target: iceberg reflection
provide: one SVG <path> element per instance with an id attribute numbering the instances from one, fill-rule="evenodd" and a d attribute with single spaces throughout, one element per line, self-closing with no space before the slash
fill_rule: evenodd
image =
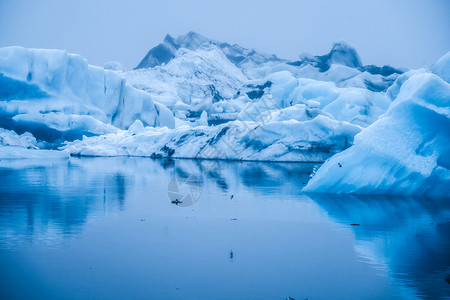
<path id="1" fill-rule="evenodd" d="M 3 265 L 0 292 L 8 298 L 38 298 L 85 297 L 118 299 L 143 297 L 176 299 L 239 298 L 250 295 L 251 299 L 284 298 L 306 298 L 385 299 L 444 298 L 450 291 L 444 279 L 450 268 L 450 206 L 449 199 L 354 196 L 306 195 L 300 191 L 316 164 L 236 162 L 197 160 L 154 160 L 146 158 L 71 158 L 67 160 L 44 161 L 30 160 L 0 160 L 0 261 Z M 199 200 L 190 206 L 180 207 L 171 203 L 168 193 L 168 185 L 172 178 L 187 178 L 199 175 L 202 190 Z M 32 283 L 28 290 L 12 290 L 25 278 Z M 179 194 L 191 191 L 180 187 Z"/>
<path id="2" fill-rule="evenodd" d="M 450 202 L 448 198 L 403 197 L 395 196 L 359 196 L 315 195 L 310 197 L 323 208 L 336 221 L 347 225 L 354 224 L 353 229 L 355 236 L 355 250 L 361 258 L 378 268 L 387 272 L 394 283 L 403 286 L 406 298 L 435 299 L 441 299 L 449 295 L 450 289 L 444 279 L 450 272 Z"/>

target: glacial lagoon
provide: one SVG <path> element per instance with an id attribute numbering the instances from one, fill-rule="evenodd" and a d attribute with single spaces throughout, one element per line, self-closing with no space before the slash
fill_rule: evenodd
<path id="1" fill-rule="evenodd" d="M 350 196 L 305 194 L 301 190 L 318 164 L 207 161 L 203 160 L 155 160 L 147 158 L 76 158 L 53 160 L 0 160 L 0 294 L 5 299 L 287 299 L 450 299 L 450 285 L 444 280 L 450 271 L 450 199 L 439 199 L 386 196 Z"/>

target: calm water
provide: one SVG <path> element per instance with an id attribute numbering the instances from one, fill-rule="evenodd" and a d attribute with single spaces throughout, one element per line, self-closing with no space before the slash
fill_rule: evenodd
<path id="1" fill-rule="evenodd" d="M 450 199 L 314 196 L 300 193 L 315 164 L 232 163 L 186 160 L 166 161 L 141 158 L 72 158 L 68 160 L 43 161 L 27 160 L 0 160 L 0 299 L 283 299 L 290 297 L 298 299 L 450 299 L 450 285 L 444 279 L 450 271 Z"/>

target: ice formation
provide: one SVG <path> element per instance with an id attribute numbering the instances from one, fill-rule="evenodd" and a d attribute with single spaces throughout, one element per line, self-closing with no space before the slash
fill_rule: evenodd
<path id="1" fill-rule="evenodd" d="M 16 134 L 14 131 L 6 130 L 0 127 L 0 159 L 21 158 L 67 158 L 69 155 L 63 152 L 54 150 L 39 150 L 36 139 L 28 131 L 20 135 Z"/>
<path id="2" fill-rule="evenodd" d="M 90 65 L 81 56 L 58 50 L 27 49 L 19 47 L 0 48 L 0 127 L 11 129 L 19 132 L 30 131 L 36 138 L 52 143 L 58 141 L 71 140 L 86 135 L 95 135 L 113 132 L 120 128 L 127 128 L 138 118 L 148 126 L 174 126 L 174 120 L 171 113 L 162 105 L 154 102 L 150 95 L 127 84 L 125 79 L 117 72 Z"/>
<path id="3" fill-rule="evenodd" d="M 126 73 L 127 81 L 135 87 L 151 94 L 153 99 L 165 105 L 171 109 L 176 117 L 186 120 L 189 119 L 198 119 L 203 111 L 209 111 L 212 105 L 223 100 L 231 100 L 235 95 L 237 90 L 245 84 L 248 80 L 243 74 L 241 70 L 229 61 L 221 50 L 213 45 L 206 45 L 194 51 L 184 48 L 179 49 L 172 60 L 164 65 L 146 69 L 140 69 L 132 71 Z"/>
<path id="4" fill-rule="evenodd" d="M 432 72 L 440 77 L 447 82 L 450 83 L 450 52 L 448 52 L 448 53 L 441 57 L 431 68 Z"/>
<path id="5" fill-rule="evenodd" d="M 265 95 L 277 95 L 284 98 L 282 107 L 318 100 L 322 103 L 331 104 L 325 109 L 336 112 L 335 118 L 363 126 L 367 126 L 386 110 L 392 99 L 379 91 L 386 91 L 403 71 L 390 67 L 363 66 L 356 50 L 344 42 L 335 43 L 329 54 L 318 56 L 304 55 L 301 60 L 292 62 L 235 45 L 218 42 L 193 33 L 174 39 L 168 35 L 164 42 L 151 50 L 134 71 L 126 72 L 127 81 L 135 87 L 147 91 L 154 99 L 170 108 L 177 119 L 193 122 L 198 119 L 203 111 L 207 111 L 209 124 L 217 124 L 235 120 L 240 110 L 250 102 L 255 101 Z M 163 59 L 162 48 L 170 49 L 170 59 Z"/>
<path id="6" fill-rule="evenodd" d="M 194 51 L 205 45 L 213 45 L 219 48 L 229 61 L 240 67 L 251 65 L 258 65 L 269 62 L 277 62 L 284 61 L 273 55 L 269 55 L 261 53 L 253 49 L 247 49 L 236 44 L 232 45 L 207 38 L 195 32 L 190 32 L 175 38 L 169 35 L 167 35 L 162 43 L 151 49 L 138 65 L 135 69 L 142 69 L 151 68 L 169 63 L 172 59 L 176 57 L 176 53 L 180 48 Z"/>
<path id="7" fill-rule="evenodd" d="M 411 76 L 402 86 L 399 95 L 383 116 L 356 136 L 354 145 L 348 149 L 334 156 L 323 164 L 304 189 L 309 192 L 344 193 L 379 194 L 418 194 L 446 196 L 450 196 L 450 85 L 437 76 L 429 73 L 425 73 Z"/>
<path id="8" fill-rule="evenodd" d="M 137 156 L 241 160 L 278 161 L 323 161 L 332 155 L 341 151 L 352 144 L 353 136 L 360 131 L 360 127 L 346 122 L 333 120 L 328 114 L 322 112 L 317 108 L 310 108 L 303 104 L 299 104 L 285 109 L 272 108 L 270 115 L 266 109 L 262 114 L 251 116 L 252 104 L 244 110 L 244 114 L 248 110 L 250 120 L 239 119 L 235 121 L 215 126 L 201 126 L 193 127 L 186 125 L 180 126 L 173 130 L 162 128 L 143 127 L 141 123 L 133 124 L 128 131 L 121 131 L 96 137 L 85 138 L 81 141 L 75 141 L 65 146 L 64 150 L 74 155 L 103 156 Z M 269 101 L 266 106 L 272 105 Z"/>
<path id="9" fill-rule="evenodd" d="M 16 131 L 2 134 L 2 149 L 14 147 L 31 151 L 35 148 L 59 148 L 72 155 L 165 157 L 279 161 L 324 161 L 333 156 L 317 173 L 307 187 L 307 191 L 350 193 L 375 193 L 442 194 L 445 184 L 449 185 L 448 164 L 448 89 L 450 52 L 428 69 L 410 70 L 388 66 L 364 65 L 356 50 L 344 41 L 334 43 L 329 53 L 316 56 L 304 53 L 294 62 L 240 46 L 216 41 L 193 32 L 175 38 L 167 35 L 163 42 L 150 50 L 134 70 L 126 71 L 119 62 L 108 62 L 101 68 L 90 65 L 81 56 L 58 50 L 44 50 L 9 47 L 0 49 L 0 128 Z"/>

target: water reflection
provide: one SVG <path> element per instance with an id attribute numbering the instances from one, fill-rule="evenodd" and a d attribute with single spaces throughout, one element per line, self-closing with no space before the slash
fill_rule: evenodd
<path id="1" fill-rule="evenodd" d="M 0 164 L 0 176 L 2 183 L 0 187 L 0 205 L 2 233 L 14 231 L 14 235 L 19 234 L 22 228 L 17 226 L 21 219 L 25 219 L 27 224 L 27 236 L 36 229 L 48 230 L 50 226 L 68 234 L 77 232 L 88 219 L 91 213 L 98 214 L 100 206 L 105 206 L 107 201 L 109 206 L 123 209 L 123 204 L 125 200 L 126 188 L 125 178 L 120 169 L 102 173 L 101 176 L 97 176 L 96 168 L 78 164 L 74 161 L 61 160 L 49 163 L 30 160 L 25 161 L 9 160 L 2 160 Z"/>
<path id="2" fill-rule="evenodd" d="M 440 299 L 450 295 L 449 285 L 444 281 L 446 275 L 450 273 L 450 206 L 449 199 L 443 199 L 416 197 L 355 196 L 320 195 L 310 197 L 322 207 L 338 222 L 346 224 L 359 224 L 354 228 L 355 238 L 355 249 L 361 257 L 377 267 L 387 271 L 393 281 L 403 286 L 406 298 Z"/>
<path id="3" fill-rule="evenodd" d="M 0 261 L 3 265 L 2 278 L 8 277 L 0 286 L 0 294 L 18 298 L 29 298 L 25 291 L 10 289 L 26 278 L 35 283 L 33 298 L 82 298 L 87 296 L 97 298 L 234 299 L 282 299 L 287 297 L 319 299 L 340 298 L 351 299 L 444 298 L 450 294 L 449 285 L 443 280 L 450 271 L 450 199 L 308 195 L 301 194 L 301 187 L 307 182 L 315 164 L 238 162 L 223 162 L 199 160 L 154 160 L 143 158 L 72 158 L 68 160 L 43 161 L 33 160 L 1 160 L 0 168 Z M 188 207 L 178 207 L 172 204 L 168 195 L 168 185 L 173 177 L 186 178 L 200 176 L 202 192 L 199 201 Z"/>

